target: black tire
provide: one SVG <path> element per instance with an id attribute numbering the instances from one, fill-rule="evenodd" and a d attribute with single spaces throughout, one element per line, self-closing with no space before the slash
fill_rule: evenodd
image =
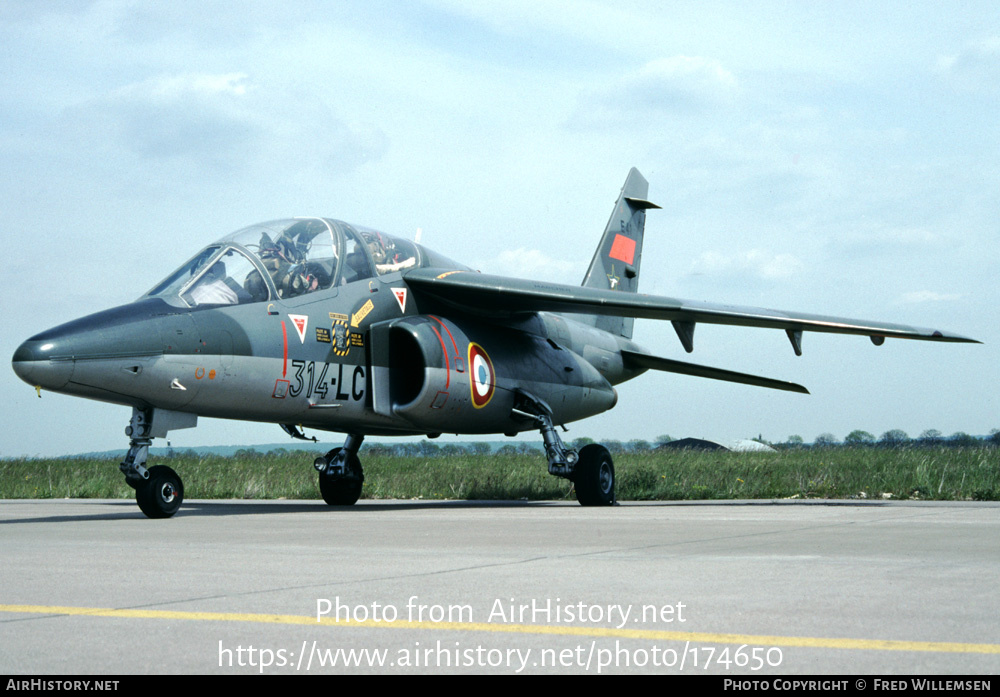
<path id="1" fill-rule="evenodd" d="M 329 505 L 349 506 L 355 504 L 360 497 L 362 491 L 364 478 L 362 468 L 359 457 L 355 454 L 349 456 L 346 464 L 344 477 L 331 477 L 323 472 L 319 472 L 319 486 L 323 500 Z M 330 458 L 335 457 L 342 449 L 337 448 L 330 452 Z"/>
<path id="2" fill-rule="evenodd" d="M 183 483 L 175 471 L 166 466 L 158 465 L 149 469 L 150 478 L 136 487 L 136 500 L 139 507 L 148 518 L 158 519 L 172 517 L 180 507 L 183 501 Z"/>
<path id="3" fill-rule="evenodd" d="M 580 449 L 578 462 L 574 470 L 573 478 L 577 499 L 582 506 L 605 506 L 614 505 L 616 501 L 615 490 L 615 474 L 613 461 L 609 452 L 605 447 L 598 444 L 589 444 Z"/>

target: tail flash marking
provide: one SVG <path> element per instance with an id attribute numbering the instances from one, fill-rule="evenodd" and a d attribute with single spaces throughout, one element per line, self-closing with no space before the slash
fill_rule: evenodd
<path id="1" fill-rule="evenodd" d="M 636 245 L 636 241 L 630 238 L 617 233 L 610 251 L 609 257 L 623 262 L 627 264 L 632 264 L 634 260 Z"/>

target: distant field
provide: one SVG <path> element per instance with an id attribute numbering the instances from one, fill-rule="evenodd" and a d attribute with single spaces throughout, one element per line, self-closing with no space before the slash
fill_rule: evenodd
<path id="1" fill-rule="evenodd" d="M 622 453 L 615 456 L 619 500 L 821 498 L 900 498 L 950 500 L 1000 500 L 1000 448 L 840 448 L 788 450 L 772 453 L 697 452 L 693 451 Z M 503 454 L 405 457 L 360 451 L 366 478 L 363 498 L 486 499 L 573 500 L 571 483 L 548 475 L 543 456 Z M 181 474 L 188 499 L 318 499 L 319 494 L 312 462 L 316 453 L 294 451 L 245 457 L 201 456 L 151 457 L 148 465 L 167 464 Z M 0 498 L 131 498 L 135 495 L 117 469 L 117 460 L 73 459 L 0 459 Z"/>

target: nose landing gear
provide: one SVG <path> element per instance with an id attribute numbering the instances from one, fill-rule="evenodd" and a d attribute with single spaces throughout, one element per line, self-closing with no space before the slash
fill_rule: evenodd
<path id="1" fill-rule="evenodd" d="M 364 479 L 363 469 L 357 453 L 364 439 L 364 435 L 348 434 L 343 447 L 334 449 L 314 461 L 314 466 L 319 473 L 319 483 L 321 494 L 325 502 L 330 505 L 354 505 L 361 495 Z"/>
<path id="2" fill-rule="evenodd" d="M 184 488 L 180 476 L 170 467 L 159 465 L 147 469 L 148 450 L 154 437 L 165 437 L 168 430 L 193 427 L 198 418 L 194 415 L 155 409 L 144 410 L 133 408 L 132 417 L 125 433 L 130 437 L 130 449 L 118 467 L 125 477 L 126 483 L 135 490 L 137 505 L 148 518 L 168 518 L 174 515 L 182 504 Z M 157 423 L 154 429 L 154 417 Z"/>

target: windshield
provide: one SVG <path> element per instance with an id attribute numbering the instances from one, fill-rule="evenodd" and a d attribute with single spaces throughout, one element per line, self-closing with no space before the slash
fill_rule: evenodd
<path id="1" fill-rule="evenodd" d="M 206 266 L 220 248 L 217 244 L 203 250 L 146 294 L 150 296 L 161 296 L 168 297 L 178 295 L 181 288 L 192 281 Z"/>
<path id="2" fill-rule="evenodd" d="M 215 256 L 204 272 L 192 283 L 186 286 L 180 293 L 181 298 L 191 306 L 206 304 L 239 304 L 269 299 L 266 285 L 254 290 L 253 278 L 255 273 L 259 277 L 259 272 L 249 258 L 242 252 L 229 246 L 220 254 Z"/>

